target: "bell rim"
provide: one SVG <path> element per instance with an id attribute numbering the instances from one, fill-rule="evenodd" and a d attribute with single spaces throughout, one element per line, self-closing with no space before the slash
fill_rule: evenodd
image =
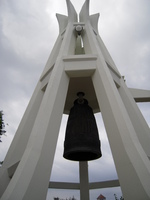
<path id="1" fill-rule="evenodd" d="M 81 149 L 79 150 L 75 148 L 76 149 L 70 150 L 68 151 L 70 152 L 65 152 L 63 155 L 64 158 L 68 160 L 77 161 L 90 161 L 98 159 L 103 156 L 102 155 L 102 154 L 100 150 L 98 151 L 97 149 L 97 151 L 89 149 L 83 148 L 81 151 Z M 85 154 L 88 158 L 89 159 L 84 159 L 83 154 Z M 81 154 L 82 154 L 82 159 L 79 159 Z M 75 154 L 77 158 L 76 160 L 74 157 L 74 156 Z M 92 155 L 90 158 L 89 154 Z"/>

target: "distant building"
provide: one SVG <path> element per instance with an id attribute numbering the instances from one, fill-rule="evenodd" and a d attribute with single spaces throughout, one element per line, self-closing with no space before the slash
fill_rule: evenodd
<path id="1" fill-rule="evenodd" d="M 106 200 L 106 196 L 105 198 L 101 193 L 97 198 L 97 200 Z"/>
<path id="2" fill-rule="evenodd" d="M 72 197 L 64 199 L 58 197 L 54 197 L 54 200 L 76 200 L 74 197 L 74 196 L 71 198 Z"/>

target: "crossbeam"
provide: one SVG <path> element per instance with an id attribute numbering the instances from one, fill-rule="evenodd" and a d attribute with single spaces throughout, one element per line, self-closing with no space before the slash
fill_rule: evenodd
<path id="1" fill-rule="evenodd" d="M 89 189 L 99 189 L 113 187 L 119 187 L 120 185 L 119 180 L 115 179 L 117 180 L 113 180 L 98 182 L 93 182 L 89 183 Z M 58 189 L 70 189 L 79 190 L 80 188 L 80 183 L 76 183 L 64 182 L 58 182 L 50 181 L 49 184 L 49 188 Z"/>

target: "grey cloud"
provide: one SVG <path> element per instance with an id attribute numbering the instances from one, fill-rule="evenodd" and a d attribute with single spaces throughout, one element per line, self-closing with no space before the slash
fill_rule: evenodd
<path id="1" fill-rule="evenodd" d="M 6 121 L 9 124 L 7 137 L 4 140 L 0 147 L 0 161 L 4 157 L 19 123 L 21 119 L 45 64 L 58 34 L 58 25 L 55 13 L 67 14 L 66 5 L 65 1 L 57 1 L 40 0 L 35 2 L 28 0 L 13 0 L 11 1 L 5 1 L 1 2 L 0 11 L 0 83 L 1 96 L 0 101 L 1 108 L 4 112 Z M 141 1 L 137 0 L 129 1 L 131 0 L 109 0 L 103 1 L 95 0 L 90 2 L 90 13 L 95 13 L 100 12 L 99 29 L 100 34 L 118 68 L 122 75 L 125 75 L 126 82 L 128 86 L 149 89 L 150 71 L 149 62 L 150 64 L 150 19 L 149 15 L 150 1 L 146 0 Z M 103 157 L 96 161 L 89 163 L 89 175 L 90 181 L 99 181 L 117 178 L 117 174 L 114 165 L 113 160 L 101 117 L 97 116 L 99 131 L 102 144 Z M 79 177 L 78 173 L 79 171 L 77 163 L 67 161 L 62 158 L 66 119 L 63 118 L 56 154 L 51 180 L 74 181 L 78 181 Z M 91 200 L 96 199 L 99 194 L 102 193 L 111 199 L 114 191 L 120 193 L 120 189 L 115 188 L 111 190 L 94 190 L 90 192 Z M 71 191 L 61 191 L 51 190 L 51 199 L 56 193 L 59 195 L 63 194 L 64 198 L 76 194 L 79 198 L 79 192 Z M 149 103 L 148 103 L 139 106 L 150 125 Z M 85 0 L 79 1 L 71 0 L 78 13 Z"/>

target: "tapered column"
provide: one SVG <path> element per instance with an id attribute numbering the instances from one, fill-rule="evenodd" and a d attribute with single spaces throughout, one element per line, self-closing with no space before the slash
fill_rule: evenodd
<path id="1" fill-rule="evenodd" d="M 142 147 L 137 137 L 136 133 L 126 110 L 118 93 L 116 86 L 110 78 L 108 79 L 110 73 L 102 69 L 105 65 L 94 74 L 93 78 L 93 82 L 96 92 L 102 115 L 107 133 L 115 164 L 119 179 L 123 194 L 125 199 L 135 199 L 139 200 L 143 198 L 146 200 L 150 199 L 150 192 L 148 186 L 150 183 L 150 165 L 149 160 Z M 99 66 L 102 66 L 102 64 L 99 63 Z"/>
<path id="2" fill-rule="evenodd" d="M 83 41 L 85 49 L 85 53 L 97 54 L 97 67 L 95 72 L 92 78 L 97 98 L 104 122 L 112 152 L 118 175 L 124 198 L 127 199 L 137 199 L 139 200 L 143 198 L 147 200 L 150 199 L 150 191 L 148 187 L 150 184 L 150 163 L 146 153 L 140 142 L 136 132 L 137 128 L 135 129 L 133 122 L 133 118 L 137 119 L 136 114 L 137 110 L 134 110 L 134 116 L 132 116 L 132 120 L 129 116 L 129 106 L 127 109 L 121 97 L 126 96 L 120 91 L 126 90 L 122 88 L 121 81 L 122 83 L 122 78 L 110 56 L 105 50 L 105 46 L 101 42 L 96 28 L 97 26 L 96 15 L 91 18 L 86 11 L 88 8 L 88 1 L 86 1 L 81 11 L 80 15 L 81 19 L 86 22 L 84 28 Z M 132 113 L 134 108 L 136 107 L 132 107 Z M 118 89 L 121 93 L 119 95 Z"/>
<path id="3" fill-rule="evenodd" d="M 9 149 L 4 162 L 0 170 L 0 197 L 4 191 L 9 183 L 10 179 L 14 172 L 17 166 L 21 159 L 24 152 L 31 133 L 32 128 L 40 106 L 40 104 L 42 100 L 44 92 L 40 90 L 40 84 L 39 82 L 36 88 L 24 115 L 22 119 L 11 145 Z M 13 170 L 10 169 L 13 168 Z"/>
<path id="4" fill-rule="evenodd" d="M 8 199 L 10 200 L 19 199 L 25 200 L 34 199 L 38 200 L 45 199 L 46 197 L 49 181 L 50 174 L 52 169 L 53 163 L 60 125 L 66 99 L 67 89 L 68 91 L 69 78 L 66 74 L 64 70 L 64 66 L 63 57 L 69 54 L 73 54 L 75 50 L 75 46 L 76 38 L 74 34 L 74 27 L 71 21 L 75 21 L 74 9 L 70 3 L 70 1 L 67 1 L 69 14 L 71 16 L 67 22 L 66 30 L 61 33 L 62 41 L 61 45 L 56 58 L 52 71 L 50 72 L 51 67 L 50 63 L 52 62 L 48 61 L 46 68 L 40 80 L 46 83 L 44 88 L 42 86 L 43 83 L 41 83 L 41 91 L 43 88 L 45 92 L 40 105 L 39 110 L 34 123 L 27 146 L 19 164 L 17 169 L 10 182 L 1 199 L 4 200 Z M 59 15 L 59 20 L 61 17 Z"/>
<path id="5" fill-rule="evenodd" d="M 135 102 L 135 101 L 132 96 L 123 79 L 122 78 L 121 85 L 118 90 L 125 107 L 127 111 L 133 126 L 136 132 L 137 138 L 138 136 L 139 141 L 147 156 L 150 157 L 150 129 L 139 109 Z"/>
<path id="6" fill-rule="evenodd" d="M 3 200 L 10 199 L 37 199 L 41 200 L 46 198 L 47 190 L 54 157 L 57 140 L 65 101 L 68 85 L 69 80 L 67 76 L 63 70 L 63 66 L 59 64 L 62 68 L 61 73 L 58 69 L 53 76 L 57 77 L 57 83 L 53 80 L 49 82 L 42 101 L 39 112 L 33 127 L 29 141 L 27 147 L 18 167 L 16 172 L 13 177 L 4 194 L 2 197 Z"/>

